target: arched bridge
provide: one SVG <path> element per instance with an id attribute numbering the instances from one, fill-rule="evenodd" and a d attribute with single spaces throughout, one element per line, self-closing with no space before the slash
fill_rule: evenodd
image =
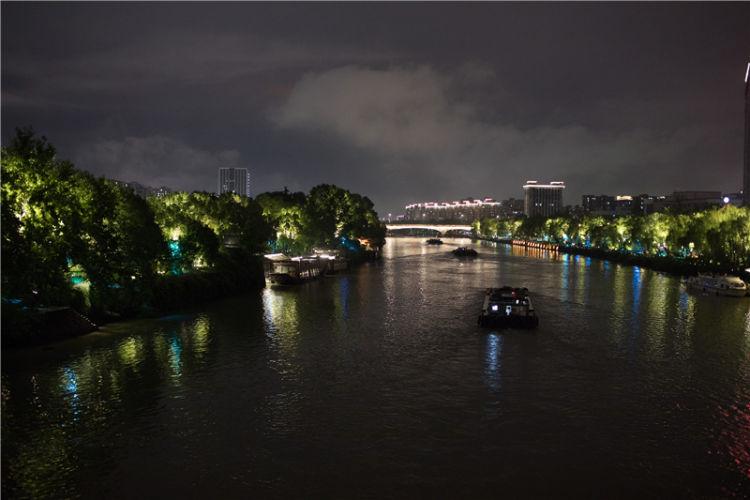
<path id="1" fill-rule="evenodd" d="M 442 235 L 449 232 L 458 232 L 469 233 L 472 229 L 471 225 L 451 224 L 438 224 L 416 223 L 387 223 L 386 227 L 388 231 L 401 230 L 428 230 L 435 231 Z"/>

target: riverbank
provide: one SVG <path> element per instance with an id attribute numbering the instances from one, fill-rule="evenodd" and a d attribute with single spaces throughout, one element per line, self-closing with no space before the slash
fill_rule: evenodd
<path id="1" fill-rule="evenodd" d="M 87 334 L 108 323 L 139 318 L 152 318 L 184 308 L 263 289 L 266 284 L 261 257 L 229 268 L 207 271 L 197 271 L 180 275 L 160 275 L 151 288 L 141 295 L 147 296 L 139 306 L 125 305 L 119 311 L 94 311 L 79 307 L 26 307 L 21 304 L 2 303 L 2 348 L 26 347 L 51 343 Z M 377 260 L 382 256 L 378 249 L 347 253 L 347 262 L 350 267 Z"/>
<path id="2" fill-rule="evenodd" d="M 746 282 L 750 277 L 750 273 L 729 268 L 707 264 L 694 259 L 682 259 L 666 256 L 654 256 L 636 255 L 615 251 L 611 251 L 595 248 L 584 248 L 554 244 L 552 243 L 515 239 L 493 238 L 474 236 L 473 239 L 529 248 L 532 248 L 568 254 L 585 256 L 619 263 L 627 265 L 642 267 L 679 276 L 693 276 L 703 272 L 724 273 L 739 275 Z"/>
<path id="3" fill-rule="evenodd" d="M 139 318 L 154 317 L 172 311 L 251 291 L 264 289 L 265 283 L 262 261 L 258 258 L 227 268 L 208 271 L 197 271 L 187 274 L 158 276 L 152 286 L 140 293 L 135 306 L 132 297 L 124 298 L 119 310 L 93 310 L 82 307 L 37 307 L 3 302 L 2 307 L 2 348 L 23 347 L 51 343 L 87 334 L 110 322 Z"/>

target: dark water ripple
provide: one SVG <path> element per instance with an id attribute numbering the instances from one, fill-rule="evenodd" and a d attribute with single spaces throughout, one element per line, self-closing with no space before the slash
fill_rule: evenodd
<path id="1" fill-rule="evenodd" d="M 477 260 L 456 260 L 447 251 L 468 242 L 456 240 L 441 248 L 425 247 L 420 240 L 389 240 L 383 262 L 296 288 L 267 290 L 163 318 L 109 325 L 101 332 L 46 348 L 2 353 L 2 494 L 11 497 L 337 497 L 655 497 L 746 497 L 750 487 L 750 299 L 729 299 L 690 294 L 678 278 L 592 259 L 480 244 Z M 542 321 L 537 332 L 483 331 L 475 326 L 483 288 L 502 284 L 530 287 Z"/>

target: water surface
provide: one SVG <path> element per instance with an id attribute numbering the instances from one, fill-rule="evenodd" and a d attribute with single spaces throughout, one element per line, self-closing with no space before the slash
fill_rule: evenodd
<path id="1" fill-rule="evenodd" d="M 107 325 L 101 332 L 48 347 L 2 353 L 2 494 L 11 497 L 99 497 L 118 498 L 180 496 L 227 498 L 304 496 L 373 497 L 451 496 L 455 497 L 524 496 L 653 497 L 745 496 L 750 489 L 750 300 L 690 294 L 678 277 L 587 258 L 476 243 L 479 258 L 459 260 L 447 252 L 469 240 L 450 240 L 442 247 L 427 247 L 418 239 L 389 239 L 383 261 L 297 287 L 264 290 L 162 318 Z M 475 326 L 485 286 L 529 286 L 542 323 L 536 332 L 483 330 Z"/>

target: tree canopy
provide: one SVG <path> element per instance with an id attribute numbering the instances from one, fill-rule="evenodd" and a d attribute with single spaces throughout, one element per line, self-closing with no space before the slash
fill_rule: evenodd
<path id="1" fill-rule="evenodd" d="M 543 240 L 562 245 L 590 248 L 649 256 L 669 256 L 681 258 L 691 258 L 713 266 L 740 269 L 750 267 L 750 207 L 739 207 L 727 205 L 719 208 L 688 214 L 654 213 L 646 215 L 634 215 L 614 218 L 588 215 L 579 217 L 565 216 L 552 218 L 502 219 L 485 219 L 473 222 L 474 231 L 479 235 L 496 238 L 521 238 Z"/>
<path id="2" fill-rule="evenodd" d="M 333 185 L 322 184 L 314 187 L 307 195 L 301 192 L 291 193 L 287 191 L 269 192 L 258 195 L 257 200 L 263 210 L 263 214 L 276 231 L 274 245 L 276 250 L 293 253 L 302 253 L 316 246 L 331 248 L 340 247 L 348 248 L 357 247 L 362 241 L 379 248 L 385 243 L 385 228 L 379 220 L 373 204 L 368 198 Z"/>
<path id="3" fill-rule="evenodd" d="M 18 129 L 16 135 L 2 151 L 2 292 L 4 298 L 18 299 L 28 304 L 69 305 L 81 304 L 86 291 L 91 309 L 139 308 L 148 299 L 151 286 L 158 273 L 188 272 L 200 267 L 209 268 L 263 252 L 272 234 L 271 226 L 264 219 L 261 208 L 254 200 L 230 194 L 176 193 L 164 198 L 141 199 L 132 189 L 75 169 L 71 163 L 57 159 L 55 148 L 43 137 L 37 137 L 30 128 Z"/>

